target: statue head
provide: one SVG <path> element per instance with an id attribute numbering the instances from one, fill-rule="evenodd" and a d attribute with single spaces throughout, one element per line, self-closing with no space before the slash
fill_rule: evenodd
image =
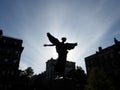
<path id="1" fill-rule="evenodd" d="M 67 40 L 66 37 L 62 37 L 61 39 L 63 43 L 64 42 Z"/>

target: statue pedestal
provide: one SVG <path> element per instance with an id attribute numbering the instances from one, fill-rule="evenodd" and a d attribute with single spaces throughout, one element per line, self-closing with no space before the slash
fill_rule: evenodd
<path id="1" fill-rule="evenodd" d="M 75 84 L 74 80 L 73 80 L 69 78 L 57 78 L 54 80 L 52 80 L 50 84 L 51 84 L 51 90 L 75 90 Z"/>

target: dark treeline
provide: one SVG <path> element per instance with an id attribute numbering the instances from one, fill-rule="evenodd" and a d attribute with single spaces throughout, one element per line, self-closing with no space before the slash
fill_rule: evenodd
<path id="1" fill-rule="evenodd" d="M 34 73 L 32 68 L 30 67 L 26 68 L 28 69 L 22 70 L 17 70 L 19 71 L 15 73 L 17 74 L 13 74 L 12 72 L 7 73 L 5 72 L 6 73 L 1 73 L 0 78 L 0 90 L 26 90 L 24 89 L 29 90 L 84 90 L 86 82 L 86 75 L 83 70 L 82 68 L 78 68 L 75 70 L 71 70 L 66 76 L 66 78 L 62 79 L 55 79 L 49 80 L 51 79 L 46 79 L 46 73 L 44 72 L 38 75 L 33 75 L 33 73 Z"/>

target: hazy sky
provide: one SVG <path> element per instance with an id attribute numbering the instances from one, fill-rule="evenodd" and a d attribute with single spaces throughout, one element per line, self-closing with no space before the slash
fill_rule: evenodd
<path id="1" fill-rule="evenodd" d="M 81 66 L 85 71 L 85 67 L 84 58 L 90 55 L 95 53 L 98 49 L 99 45 L 105 48 L 113 44 L 114 44 L 113 39 L 115 36 L 119 41 L 120 39 L 120 0 L 0 0 L 0 27 L 3 31 L 4 35 L 13 37 L 18 38 L 23 40 L 23 44 L 24 50 L 21 57 L 20 68 L 21 69 L 26 69 L 27 67 L 31 67 L 33 68 L 35 73 L 37 74 L 42 72 L 45 71 L 46 61 L 50 59 L 52 56 L 55 60 L 57 58 L 57 54 L 55 50 L 55 47 L 43 47 L 43 44 L 50 43 L 46 35 L 47 32 L 49 32 L 54 35 L 54 36 L 60 40 L 62 36 L 63 37 L 67 37 L 67 42 L 74 42 L 72 43 L 78 42 L 78 46 L 76 47 L 68 53 L 68 60 L 71 61 L 76 62 L 76 65 Z"/>

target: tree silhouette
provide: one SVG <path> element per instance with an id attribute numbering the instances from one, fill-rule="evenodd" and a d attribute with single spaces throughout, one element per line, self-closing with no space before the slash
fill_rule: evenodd
<path id="1" fill-rule="evenodd" d="M 34 72 L 32 68 L 30 67 L 28 67 L 25 71 L 27 76 L 30 77 L 34 74 Z"/>

